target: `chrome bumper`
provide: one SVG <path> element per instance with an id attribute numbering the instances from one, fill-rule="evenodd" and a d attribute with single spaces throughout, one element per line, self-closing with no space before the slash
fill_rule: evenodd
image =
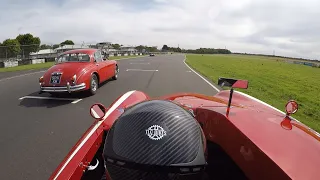
<path id="1" fill-rule="evenodd" d="M 86 88 L 86 87 L 85 83 L 84 83 L 77 85 L 72 86 L 68 83 L 67 82 L 67 86 L 55 87 L 52 86 L 48 87 L 44 87 L 40 85 L 40 91 L 45 92 L 67 92 L 71 93 L 72 92 L 82 90 Z"/>

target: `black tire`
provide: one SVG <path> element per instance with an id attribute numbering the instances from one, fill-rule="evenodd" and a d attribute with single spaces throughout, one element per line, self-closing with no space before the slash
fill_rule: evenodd
<path id="1" fill-rule="evenodd" d="M 99 82 L 97 77 L 94 73 L 91 77 L 90 83 L 90 87 L 89 91 L 90 95 L 92 95 L 96 94 L 97 90 L 99 86 Z"/>
<path id="2" fill-rule="evenodd" d="M 116 64 L 115 74 L 112 78 L 113 80 L 117 80 L 118 78 L 119 69 L 117 65 Z"/>

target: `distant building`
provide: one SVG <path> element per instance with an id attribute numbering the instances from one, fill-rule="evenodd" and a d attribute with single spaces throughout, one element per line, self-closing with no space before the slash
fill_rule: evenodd
<path id="1" fill-rule="evenodd" d="M 57 57 L 60 54 L 66 51 L 76 49 L 90 48 L 89 46 L 85 45 L 64 45 L 54 49 L 46 49 L 40 50 L 37 52 L 32 52 L 31 51 L 30 56 L 32 59 L 47 58 Z"/>
<path id="2" fill-rule="evenodd" d="M 54 50 L 59 54 L 69 50 L 77 49 L 81 49 L 90 48 L 89 46 L 85 45 L 64 45 L 55 49 Z"/>
<path id="3" fill-rule="evenodd" d="M 138 50 L 133 47 L 127 46 L 128 47 L 123 46 L 119 48 L 121 49 L 120 50 L 121 52 L 125 52 L 136 53 L 137 51 Z"/>
<path id="4" fill-rule="evenodd" d="M 119 50 L 111 48 L 109 49 L 104 50 L 108 53 L 112 53 L 120 51 Z"/>
<path id="5" fill-rule="evenodd" d="M 103 49 L 101 48 L 106 49 L 112 48 L 111 43 L 112 42 L 101 42 L 96 44 L 98 50 L 99 49 Z"/>
<path id="6" fill-rule="evenodd" d="M 56 57 L 57 53 L 56 50 L 52 49 L 44 49 L 42 50 L 41 50 L 37 52 L 32 52 L 31 51 L 30 56 L 32 59 L 36 59 L 49 58 Z"/>

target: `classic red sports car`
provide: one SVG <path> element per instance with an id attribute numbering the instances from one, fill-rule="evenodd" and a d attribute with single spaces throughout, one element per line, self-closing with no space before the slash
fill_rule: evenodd
<path id="1" fill-rule="evenodd" d="M 283 112 L 249 95 L 233 90 L 233 88 L 247 88 L 247 81 L 222 78 L 219 81 L 219 85 L 232 87 L 231 90 L 224 90 L 213 96 L 209 96 L 193 93 L 184 93 L 174 94 L 163 97 L 155 98 L 173 102 L 191 112 L 201 126 L 207 140 L 206 145 L 208 154 L 206 172 L 211 179 L 234 179 L 283 180 L 288 179 L 315 180 L 319 180 L 320 154 L 320 136 L 319 134 L 290 116 L 298 110 L 298 104 L 294 101 L 289 101 L 286 106 L 286 113 Z M 88 130 L 83 135 L 53 173 L 49 179 L 99 179 L 105 173 L 102 152 L 103 154 L 104 142 L 110 128 L 117 118 L 128 108 L 138 103 L 151 100 L 148 95 L 140 91 L 133 90 L 122 95 L 107 108 L 100 104 L 94 104 L 89 111 L 96 120 Z"/>
<path id="2" fill-rule="evenodd" d="M 55 93 L 64 92 L 87 91 L 92 94 L 95 94 L 100 84 L 105 81 L 111 78 L 115 81 L 118 77 L 119 69 L 117 62 L 113 60 L 109 60 L 103 57 L 99 49 L 77 49 L 73 50 L 67 51 L 57 57 L 56 64 L 47 70 L 43 76 L 39 78 L 40 88 L 40 93 L 44 92 Z"/>

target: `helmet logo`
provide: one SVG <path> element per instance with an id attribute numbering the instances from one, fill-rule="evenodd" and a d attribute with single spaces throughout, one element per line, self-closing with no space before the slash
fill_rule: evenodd
<path id="1" fill-rule="evenodd" d="M 165 136 L 167 135 L 166 132 L 161 126 L 157 125 L 153 125 L 149 127 L 146 131 L 146 135 L 152 140 L 160 140 Z"/>

